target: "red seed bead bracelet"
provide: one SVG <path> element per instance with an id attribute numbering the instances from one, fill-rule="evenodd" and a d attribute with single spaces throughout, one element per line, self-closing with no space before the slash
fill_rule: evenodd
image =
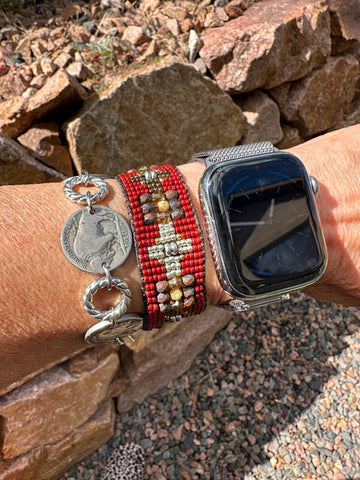
<path id="1" fill-rule="evenodd" d="M 143 329 L 148 330 L 159 328 L 166 322 L 178 321 L 183 317 L 199 314 L 206 308 L 205 276 L 205 259 L 203 238 L 198 219 L 182 176 L 176 167 L 169 165 L 148 168 L 144 167 L 121 174 L 117 177 L 123 189 L 127 201 L 135 243 L 136 254 L 140 271 L 145 309 Z"/>

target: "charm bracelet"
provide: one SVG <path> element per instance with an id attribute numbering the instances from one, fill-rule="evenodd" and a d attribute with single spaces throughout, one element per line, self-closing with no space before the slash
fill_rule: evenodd
<path id="1" fill-rule="evenodd" d="M 131 293 L 126 282 L 112 276 L 111 272 L 126 261 L 132 247 L 132 234 L 129 226 L 125 219 L 117 212 L 107 207 L 94 205 L 106 197 L 108 190 L 108 185 L 101 176 L 90 175 L 85 171 L 79 176 L 72 177 L 66 180 L 63 190 L 66 197 L 72 201 L 88 206 L 73 213 L 66 221 L 61 236 L 61 243 L 64 254 L 73 265 L 84 271 L 95 274 L 103 274 L 103 276 L 95 280 L 86 288 L 83 298 L 83 305 L 87 313 L 99 321 L 86 331 L 85 340 L 89 343 L 109 343 L 115 341 L 123 345 L 123 338 L 128 337 L 133 340 L 132 334 L 142 328 L 143 318 L 140 314 L 126 314 L 131 298 Z M 108 310 L 103 311 L 96 308 L 93 302 L 94 295 L 101 289 L 106 287 L 110 290 L 115 287 L 121 294 L 120 300 Z M 93 185 L 99 190 L 93 194 L 89 191 L 85 194 L 81 194 L 74 191 L 74 187 L 81 184 L 86 186 Z"/>

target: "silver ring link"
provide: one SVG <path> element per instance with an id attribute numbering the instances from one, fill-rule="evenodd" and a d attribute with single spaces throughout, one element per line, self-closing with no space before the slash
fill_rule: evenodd
<path id="1" fill-rule="evenodd" d="M 93 296 L 101 289 L 109 286 L 108 279 L 106 276 L 92 282 L 87 288 L 84 294 L 83 301 L 85 310 L 93 317 L 99 320 L 105 320 L 115 324 L 121 315 L 125 314 L 131 301 L 131 294 L 130 290 L 125 282 L 119 279 L 111 277 L 111 288 L 116 288 L 121 291 L 122 296 L 119 302 L 110 309 L 106 311 L 96 309 L 93 303 Z"/>
<path id="2" fill-rule="evenodd" d="M 91 202 L 95 203 L 103 199 L 108 193 L 108 186 L 102 178 L 92 175 L 86 174 L 78 176 L 72 177 L 66 180 L 63 190 L 66 197 L 75 202 L 83 204 L 88 204 L 88 196 L 85 194 L 80 194 L 73 191 L 73 189 L 76 185 L 83 184 L 89 184 L 98 187 L 99 191 L 95 194 L 91 194 Z"/>

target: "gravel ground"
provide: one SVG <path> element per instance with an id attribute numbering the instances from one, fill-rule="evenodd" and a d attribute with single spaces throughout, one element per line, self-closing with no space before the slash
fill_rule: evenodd
<path id="1" fill-rule="evenodd" d="M 70 469 L 62 480 L 98 480 L 107 457 L 129 442 L 134 442 L 145 450 L 145 479 L 154 480 L 236 479 L 251 480 L 271 479 L 276 480 L 307 479 L 360 480 L 360 421 L 358 397 L 360 393 L 359 372 L 360 346 L 360 312 L 353 308 L 345 308 L 315 301 L 302 295 L 297 295 L 287 304 L 275 305 L 235 317 L 228 325 L 196 359 L 188 372 L 127 413 L 117 417 L 116 435 L 95 453 Z"/>

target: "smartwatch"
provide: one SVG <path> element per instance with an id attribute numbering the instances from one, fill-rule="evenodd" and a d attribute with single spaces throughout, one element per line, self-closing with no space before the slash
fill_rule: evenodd
<path id="1" fill-rule="evenodd" d="M 318 280 L 325 270 L 326 262 L 326 249 L 314 198 L 320 186 L 314 177 L 309 177 L 303 163 L 295 156 L 277 149 L 269 142 L 252 144 L 199 153 L 193 156 L 191 161 L 202 161 L 207 166 L 200 180 L 199 194 L 210 246 L 217 274 L 222 286 L 232 299 L 225 304 L 239 311 L 281 300 L 288 299 L 291 292 L 302 289 Z"/>

